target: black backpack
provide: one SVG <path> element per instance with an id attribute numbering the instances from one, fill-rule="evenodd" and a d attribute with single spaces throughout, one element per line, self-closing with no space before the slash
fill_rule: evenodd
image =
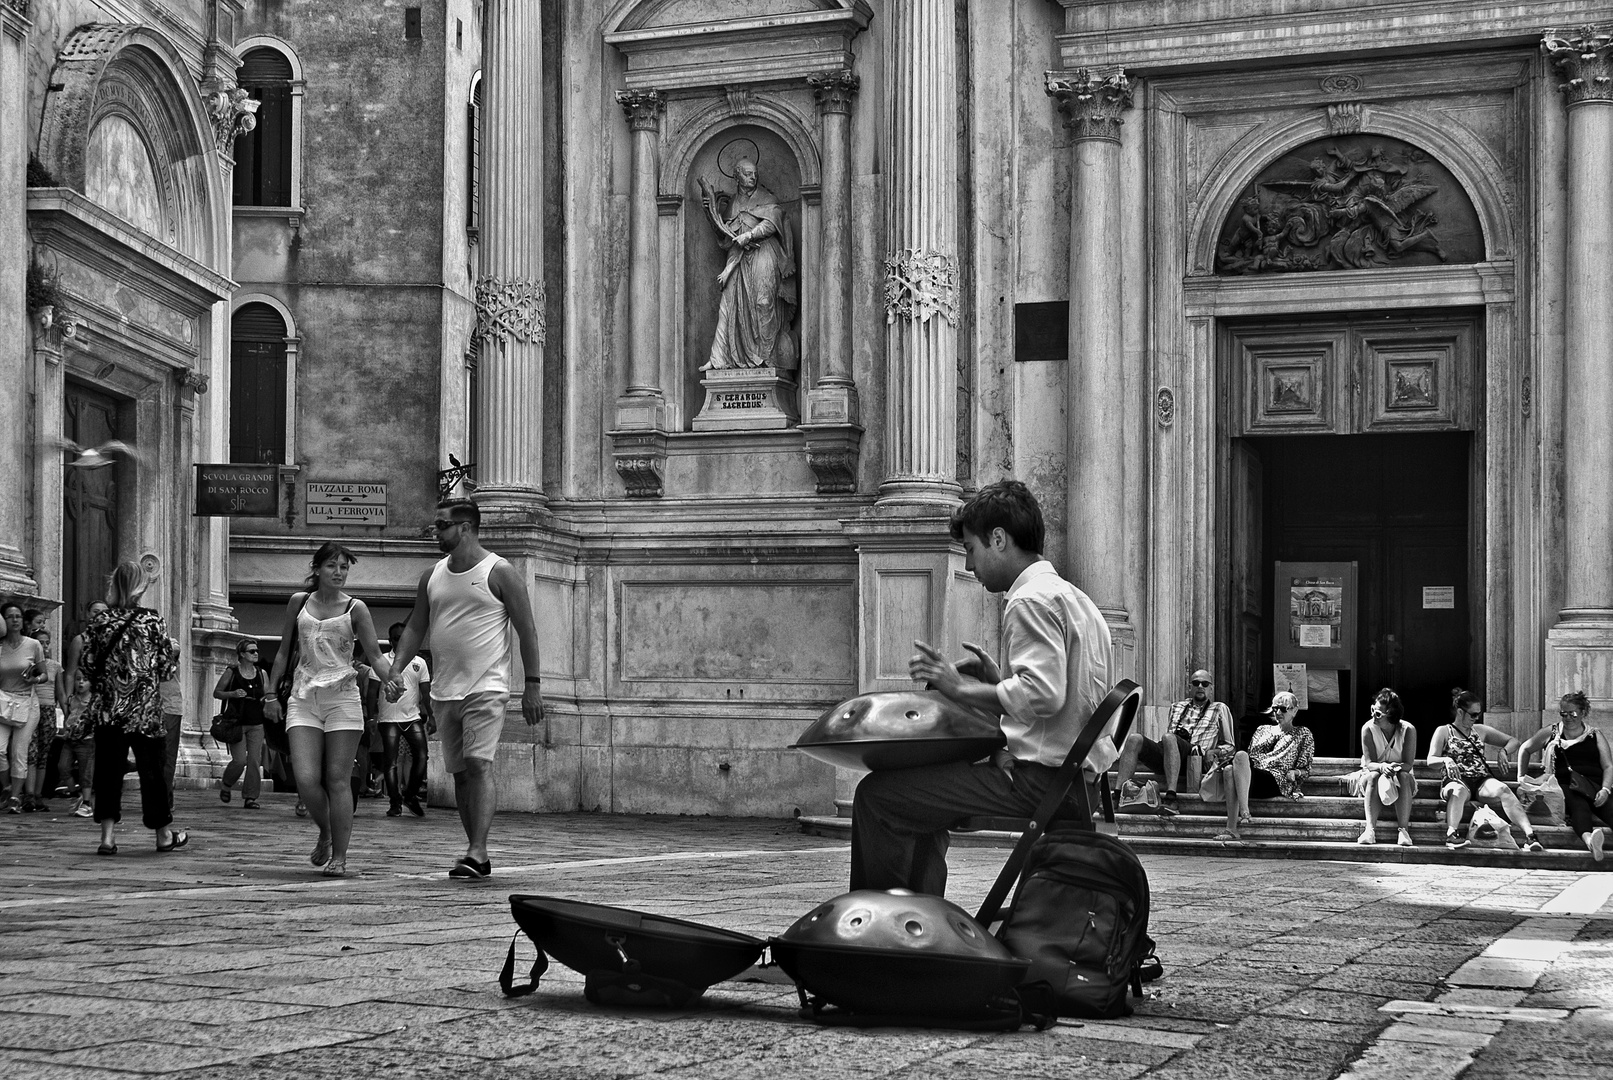
<path id="1" fill-rule="evenodd" d="M 1044 836 L 1033 845 L 999 937 L 1014 955 L 1033 961 L 1021 993 L 1034 1011 L 1073 1017 L 1109 1019 L 1132 1014 L 1127 988 L 1140 998 L 1142 982 L 1162 973 L 1147 931 L 1150 897 L 1146 872 L 1132 849 L 1117 838 L 1091 830 Z"/>

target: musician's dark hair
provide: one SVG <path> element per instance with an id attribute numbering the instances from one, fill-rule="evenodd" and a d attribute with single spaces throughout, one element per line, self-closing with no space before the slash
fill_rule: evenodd
<path id="1" fill-rule="evenodd" d="M 954 540 L 962 540 L 965 531 L 983 539 L 987 538 L 993 529 L 1002 528 L 1021 550 L 1040 556 L 1045 542 L 1045 526 L 1038 502 L 1025 484 L 1016 480 L 1004 480 L 984 487 L 952 513 L 949 525 L 950 534 Z"/>

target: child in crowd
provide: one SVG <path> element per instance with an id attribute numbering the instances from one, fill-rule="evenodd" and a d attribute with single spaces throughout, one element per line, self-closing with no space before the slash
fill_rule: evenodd
<path id="1" fill-rule="evenodd" d="M 75 677 L 73 691 L 65 703 L 66 723 L 60 770 L 64 778 L 70 778 L 78 797 L 72 811 L 74 816 L 87 818 L 93 815 L 93 783 L 94 733 L 86 712 L 91 696 L 91 687 L 88 677 L 81 670 Z"/>
<path id="2" fill-rule="evenodd" d="M 48 812 L 49 806 L 44 800 L 49 763 L 59 738 L 58 721 L 58 692 L 62 690 L 63 666 L 50 656 L 52 642 L 50 632 L 41 626 L 30 635 L 40 644 L 46 658 L 39 664 L 46 677 L 35 686 L 34 690 L 39 709 L 39 717 L 27 755 L 28 773 L 23 812 Z"/>

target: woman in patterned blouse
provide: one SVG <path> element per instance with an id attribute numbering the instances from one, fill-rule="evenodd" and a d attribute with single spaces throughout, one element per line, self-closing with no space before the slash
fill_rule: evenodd
<path id="1" fill-rule="evenodd" d="M 1269 712 L 1274 722 L 1257 727 L 1246 751 L 1239 751 L 1232 761 L 1235 793 L 1239 808 L 1238 821 L 1240 825 L 1253 820 L 1248 803 L 1250 798 L 1265 799 L 1281 796 L 1292 799 L 1304 798 L 1303 785 L 1309 774 L 1315 750 L 1314 737 L 1308 728 L 1296 726 L 1295 720 L 1299 711 L 1296 696 L 1285 691 L 1274 695 Z"/>
<path id="2" fill-rule="evenodd" d="M 69 647 L 66 678 L 70 684 L 83 664 L 92 691 L 86 714 L 94 732 L 94 816 L 102 831 L 98 854 L 116 855 L 114 829 L 120 818 L 125 759 L 132 748 L 138 768 L 143 824 L 154 831 L 157 851 L 168 852 L 186 846 L 188 833 L 173 829 L 165 767 L 166 742 L 158 685 L 177 673 L 177 651 L 173 648 L 165 621 L 158 613 L 138 603 L 149 583 L 141 566 L 123 560 L 112 573 L 107 592 L 108 610 L 94 613 L 79 637 Z"/>

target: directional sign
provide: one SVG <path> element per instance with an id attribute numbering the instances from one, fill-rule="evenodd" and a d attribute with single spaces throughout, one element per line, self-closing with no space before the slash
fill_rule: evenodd
<path id="1" fill-rule="evenodd" d="M 305 519 L 308 524 L 325 524 L 383 526 L 387 524 L 387 485 L 382 483 L 344 482 L 307 482 L 305 490 Z"/>

